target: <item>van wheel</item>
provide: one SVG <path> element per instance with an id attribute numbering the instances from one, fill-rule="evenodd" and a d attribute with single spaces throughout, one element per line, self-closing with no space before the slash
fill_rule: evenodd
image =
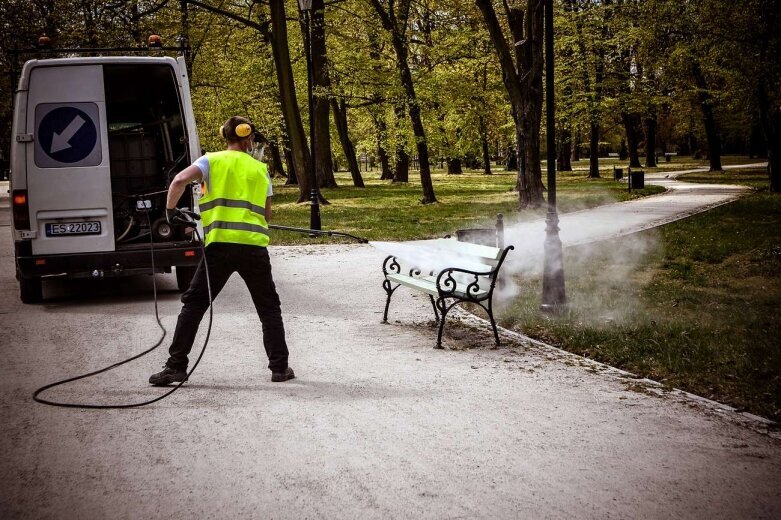
<path id="1" fill-rule="evenodd" d="M 177 286 L 180 291 L 186 291 L 189 287 L 191 281 L 196 271 L 196 267 L 186 266 L 176 266 L 175 270 L 176 272 Z"/>
<path id="2" fill-rule="evenodd" d="M 26 304 L 32 304 L 39 303 L 43 300 L 42 285 L 42 281 L 40 277 L 28 278 L 20 277 L 19 281 L 20 285 L 20 293 L 21 301 Z"/>
<path id="3" fill-rule="evenodd" d="M 174 227 L 168 223 L 166 218 L 163 217 L 156 220 L 152 225 L 152 233 L 154 238 L 159 241 L 167 241 L 173 239 L 174 231 Z"/>

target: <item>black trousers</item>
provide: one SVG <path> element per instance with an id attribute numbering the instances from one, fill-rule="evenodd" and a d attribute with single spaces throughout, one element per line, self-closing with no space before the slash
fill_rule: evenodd
<path id="1" fill-rule="evenodd" d="M 205 252 L 211 285 L 212 298 L 215 299 L 233 273 L 238 272 L 247 285 L 262 325 L 263 342 L 269 361 L 268 367 L 273 372 L 284 372 L 288 365 L 288 349 L 286 343 L 279 298 L 273 281 L 269 256 L 267 249 L 263 247 L 226 243 L 213 243 L 205 248 Z M 199 325 L 209 305 L 209 298 L 205 265 L 202 259 L 189 287 L 181 298 L 183 304 L 169 351 L 170 356 L 166 365 L 172 368 L 186 370 L 188 365 L 188 355 L 192 348 Z"/>

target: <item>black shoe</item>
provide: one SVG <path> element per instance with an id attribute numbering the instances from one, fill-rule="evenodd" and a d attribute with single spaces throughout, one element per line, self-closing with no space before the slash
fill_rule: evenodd
<path id="1" fill-rule="evenodd" d="M 282 382 L 296 378 L 294 372 L 292 368 L 288 367 L 285 372 L 272 372 L 272 376 L 271 381 L 274 382 Z"/>
<path id="2" fill-rule="evenodd" d="M 183 382 L 187 377 L 187 372 L 184 370 L 173 369 L 165 365 L 163 370 L 160 372 L 152 375 L 149 379 L 149 383 L 155 386 L 166 386 L 174 382 Z"/>

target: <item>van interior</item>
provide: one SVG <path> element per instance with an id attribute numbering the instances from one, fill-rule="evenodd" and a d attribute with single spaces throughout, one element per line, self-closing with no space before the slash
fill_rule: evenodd
<path id="1" fill-rule="evenodd" d="M 183 231 L 168 224 L 165 217 L 166 191 L 173 176 L 186 166 L 189 153 L 181 105 L 173 69 L 167 65 L 126 64 L 120 65 L 103 65 L 105 91 L 115 236 L 117 249 L 141 247 L 149 243 L 150 232 L 155 243 L 184 239 Z M 191 200 L 192 194 L 189 187 L 182 200 Z"/>

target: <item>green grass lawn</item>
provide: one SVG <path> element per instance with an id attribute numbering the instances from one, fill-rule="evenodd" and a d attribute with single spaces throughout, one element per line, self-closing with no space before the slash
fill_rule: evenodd
<path id="1" fill-rule="evenodd" d="M 372 240 L 407 240 L 437 237 L 465 228 L 493 226 L 497 214 L 511 215 L 518 220 L 544 217 L 545 209 L 519 211 L 518 193 L 513 190 L 516 180 L 516 172 L 496 171 L 491 175 L 468 171 L 460 175 L 448 175 L 440 170 L 435 170 L 432 179 L 438 203 L 425 205 L 419 203 L 422 193 L 417 172 L 410 172 L 410 183 L 396 184 L 379 180 L 379 172 L 364 173 L 365 188 L 353 188 L 349 174 L 342 172 L 336 174 L 338 188 L 321 190 L 330 204 L 321 206 L 322 229 L 344 232 Z M 625 184 L 612 181 L 612 167 L 606 167 L 603 179 L 587 179 L 584 171 L 560 173 L 557 180 L 558 207 L 561 212 L 566 212 L 644 196 L 663 191 L 663 188 L 651 186 L 628 193 Z M 309 204 L 297 204 L 298 186 L 284 186 L 284 179 L 274 179 L 273 224 L 297 227 L 309 227 Z M 312 239 L 295 233 L 275 231 L 272 238 L 273 244 L 292 244 L 311 243 Z"/>
<path id="2" fill-rule="evenodd" d="M 737 201 L 702 214 L 643 233 L 597 245 L 565 250 L 565 272 L 570 309 L 563 316 L 553 317 L 539 313 L 541 283 L 539 279 L 518 280 L 522 294 L 501 311 L 501 324 L 577 353 L 690 392 L 724 402 L 776 420 L 781 420 L 781 323 L 777 318 L 781 303 L 781 196 L 766 192 L 767 179 L 765 171 L 735 170 L 716 174 L 687 174 L 683 180 L 765 186 Z"/>
<path id="3" fill-rule="evenodd" d="M 766 169 L 735 169 L 722 172 L 703 172 L 691 173 L 678 177 L 679 180 L 694 182 L 717 184 L 738 184 L 750 186 L 758 190 L 767 189 L 768 185 L 768 177 Z"/>

